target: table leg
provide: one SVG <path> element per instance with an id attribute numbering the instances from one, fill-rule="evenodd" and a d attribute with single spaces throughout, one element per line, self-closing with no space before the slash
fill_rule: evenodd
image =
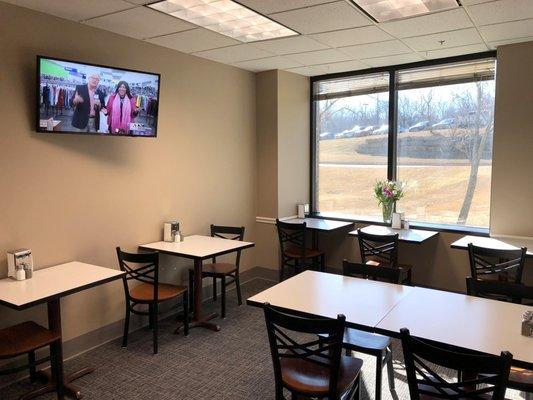
<path id="1" fill-rule="evenodd" d="M 316 230 L 312 230 L 312 246 L 314 250 L 318 249 L 318 232 Z"/>
<path id="2" fill-rule="evenodd" d="M 216 331 L 220 331 L 220 326 L 209 321 L 218 315 L 215 313 L 204 316 L 202 314 L 202 259 L 195 259 L 194 262 L 194 317 L 190 324 L 190 328 L 201 327 Z"/>

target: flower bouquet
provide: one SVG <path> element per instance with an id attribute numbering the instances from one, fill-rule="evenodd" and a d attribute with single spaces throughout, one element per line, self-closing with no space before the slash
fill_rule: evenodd
<path id="1" fill-rule="evenodd" d="M 405 192 L 404 193 L 405 184 L 400 182 L 384 180 L 385 181 L 377 181 L 374 187 L 375 198 L 376 197 L 378 201 L 378 205 L 382 205 L 383 219 L 385 223 L 391 223 L 392 213 L 395 208 L 395 203 L 399 200 L 404 196 Z"/>

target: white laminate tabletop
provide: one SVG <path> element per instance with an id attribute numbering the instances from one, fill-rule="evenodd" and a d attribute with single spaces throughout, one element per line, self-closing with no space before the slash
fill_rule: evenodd
<path id="1" fill-rule="evenodd" d="M 533 307 L 480 298 L 449 292 L 415 287 L 413 291 L 394 307 L 390 313 L 378 324 L 377 329 L 397 333 L 400 329 L 405 327 L 409 329 L 411 334 L 418 337 L 460 347 L 497 355 L 506 350 L 511 352 L 515 360 L 533 364 L 533 337 L 528 337 L 521 335 L 521 323 L 522 315 L 525 310 L 533 310 Z"/>
<path id="2" fill-rule="evenodd" d="M 399 234 L 399 241 L 403 242 L 416 243 L 421 243 L 439 234 L 435 231 L 420 230 L 414 229 L 393 229 L 387 226 L 370 225 L 360 229 L 366 233 L 376 235 L 382 235 Z M 348 234 L 352 236 L 357 236 L 357 230 L 352 231 Z"/>
<path id="3" fill-rule="evenodd" d="M 336 318 L 338 314 L 345 314 L 347 324 L 354 326 L 374 328 L 383 317 L 404 297 L 410 293 L 412 287 L 392 284 L 308 270 L 286 280 L 248 299 L 247 303 L 251 305 L 260 306 L 267 302 L 273 306 L 321 317 Z"/>
<path id="4" fill-rule="evenodd" d="M 0 279 L 0 304 L 10 307 L 18 309 L 45 302 L 49 299 L 60 297 L 109 281 L 120 278 L 124 274 L 122 271 L 73 261 L 68 263 L 54 266 L 33 271 L 33 277 L 22 281 L 18 281 L 11 278 Z"/>
<path id="5" fill-rule="evenodd" d="M 139 248 L 143 249 L 154 250 L 169 254 L 193 258 L 207 258 L 246 248 L 253 247 L 255 243 L 251 242 L 225 239 L 215 237 L 198 235 L 186 236 L 183 242 L 166 242 L 162 241 L 140 245 Z"/>
<path id="6" fill-rule="evenodd" d="M 498 250 L 517 250 L 523 246 L 533 250 L 533 240 L 523 240 L 516 238 L 507 238 L 487 237 L 473 236 L 469 235 L 461 238 L 451 244 L 451 248 L 462 249 L 464 250 L 468 249 L 468 244 L 471 243 L 476 246 L 490 248 Z M 529 249 L 527 253 L 528 257 L 533 257 L 533 252 Z"/>
<path id="7" fill-rule="evenodd" d="M 282 222 L 291 223 L 301 223 L 306 222 L 306 228 L 308 229 L 324 231 L 331 231 L 345 227 L 354 225 L 350 222 L 349 222 L 316 218 L 295 218 L 293 219 L 285 220 Z"/>

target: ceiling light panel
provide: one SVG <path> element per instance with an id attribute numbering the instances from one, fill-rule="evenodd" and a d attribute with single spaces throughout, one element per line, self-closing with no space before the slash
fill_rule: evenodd
<path id="1" fill-rule="evenodd" d="M 457 0 L 353 0 L 351 1 L 376 21 L 381 22 L 406 18 L 434 12 L 452 9 L 460 6 Z"/>
<path id="2" fill-rule="evenodd" d="M 298 35 L 298 33 L 260 14 L 231 0 L 167 0 L 154 3 L 147 5 L 151 8 L 183 20 L 230 37 L 243 42 L 252 42 L 291 36 Z"/>

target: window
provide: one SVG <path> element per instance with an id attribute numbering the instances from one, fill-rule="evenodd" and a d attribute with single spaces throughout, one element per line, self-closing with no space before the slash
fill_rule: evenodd
<path id="1" fill-rule="evenodd" d="M 337 78 L 314 79 L 312 100 L 315 136 L 313 175 L 313 209 L 321 214 L 365 220 L 381 220 L 381 211 L 373 194 L 373 186 L 377 179 L 396 179 L 406 183 L 406 195 L 398 204 L 398 210 L 405 212 L 407 219 L 414 222 L 455 225 L 485 228 L 489 226 L 490 190 L 493 132 L 495 58 L 484 58 L 398 69 L 390 68 L 374 73 Z"/>

